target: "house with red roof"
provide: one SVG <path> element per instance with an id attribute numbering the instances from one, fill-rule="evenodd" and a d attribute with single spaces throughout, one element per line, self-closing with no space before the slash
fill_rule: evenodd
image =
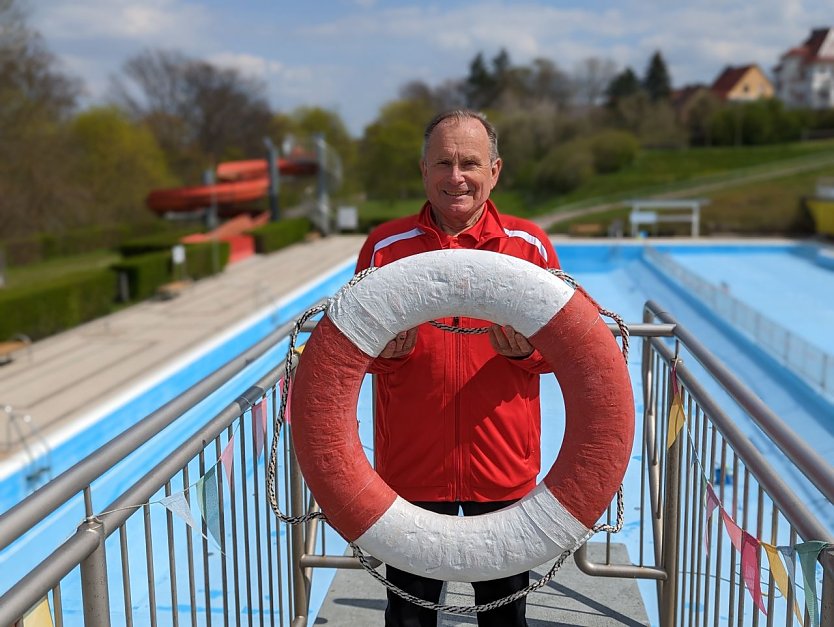
<path id="1" fill-rule="evenodd" d="M 800 46 L 790 49 L 781 56 L 779 63 L 774 69 L 777 97 L 789 107 L 802 107 L 821 109 L 834 107 L 834 28 L 827 27 L 812 30 L 811 34 Z"/>
<path id="2" fill-rule="evenodd" d="M 750 64 L 742 66 L 727 66 L 715 80 L 710 89 L 720 99 L 726 101 L 739 101 L 743 102 L 769 98 L 773 98 L 774 92 L 773 84 L 757 64 Z"/>

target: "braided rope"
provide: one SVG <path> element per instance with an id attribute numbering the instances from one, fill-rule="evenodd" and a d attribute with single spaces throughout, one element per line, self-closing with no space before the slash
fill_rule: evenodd
<path id="1" fill-rule="evenodd" d="M 357 559 L 366 571 L 386 588 L 398 596 L 422 608 L 453 614 L 473 614 L 492 610 L 514 602 L 549 583 L 570 555 L 592 536 L 599 532 L 618 533 L 623 527 L 624 519 L 623 488 L 621 484 L 616 495 L 617 499 L 616 524 L 598 524 L 573 548 L 562 552 L 549 570 L 541 579 L 510 595 L 485 604 L 467 606 L 439 604 L 419 598 L 400 589 L 375 569 L 359 546 L 352 542 L 348 543 Z M 326 520 L 326 516 L 319 510 L 298 516 L 288 516 L 282 513 L 277 501 L 276 485 L 277 452 L 280 433 L 283 426 L 292 371 L 292 358 L 298 336 L 304 324 L 312 317 L 326 310 L 331 298 L 327 303 L 308 309 L 296 321 L 290 334 L 284 374 L 281 389 L 281 401 L 274 422 L 274 429 L 266 478 L 269 504 L 277 518 L 290 525 L 300 524 L 316 519 Z M 613 319 L 620 329 L 623 340 L 622 353 L 627 362 L 628 356 L 629 332 L 627 326 L 619 315 L 604 309 L 569 275 L 558 269 L 549 269 L 548 271 L 583 293 L 601 314 Z M 464 328 L 429 320 L 431 325 L 442 330 L 467 335 L 477 335 L 487 333 L 490 327 Z M 356 274 L 333 298 L 348 290 L 376 269 L 372 266 Z"/>
<path id="2" fill-rule="evenodd" d="M 284 366 L 284 375 L 282 379 L 280 406 L 275 416 L 269 461 L 266 476 L 268 501 L 274 513 L 281 521 L 292 525 L 299 524 L 316 519 L 327 520 L 322 512 L 317 511 L 298 516 L 288 516 L 282 513 L 278 504 L 276 487 L 277 479 L 276 472 L 278 443 L 285 416 L 292 372 L 292 358 L 298 336 L 304 324 L 313 316 L 325 311 L 330 301 L 311 308 L 304 312 L 295 322 L 289 337 L 289 344 Z M 344 286 L 340 290 L 337 295 L 350 288 L 374 271 L 376 268 L 368 268 L 358 273 Z"/>

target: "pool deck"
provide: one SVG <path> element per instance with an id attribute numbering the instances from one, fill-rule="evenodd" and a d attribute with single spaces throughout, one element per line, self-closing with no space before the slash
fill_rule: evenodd
<path id="1" fill-rule="evenodd" d="M 184 355 L 244 319 L 357 255 L 364 239 L 362 235 L 342 235 L 323 238 L 295 245 L 273 254 L 253 257 L 228 267 L 223 273 L 191 284 L 175 297 L 167 300 L 152 299 L 32 344 L 11 362 L 0 367 L 0 408 L 10 404 L 15 413 L 31 416 L 31 425 L 38 439 L 48 439 L 101 407 L 126 394 L 142 380 L 174 363 Z M 4 442 L 7 436 L 5 423 L 0 438 L 0 464 L 21 455 L 21 441 Z"/>

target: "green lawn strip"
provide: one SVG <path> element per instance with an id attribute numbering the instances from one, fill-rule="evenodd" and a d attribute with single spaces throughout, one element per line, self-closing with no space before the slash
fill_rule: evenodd
<path id="1" fill-rule="evenodd" d="M 50 281 L 56 278 L 78 272 L 106 267 L 120 259 L 119 254 L 111 250 L 102 250 L 84 254 L 54 259 L 25 266 L 6 268 L 6 287 L 12 287 L 30 285 L 45 281 Z"/>
<path id="2" fill-rule="evenodd" d="M 632 165 L 615 173 L 594 176 L 574 191 L 560 196 L 534 197 L 515 190 L 503 190 L 500 183 L 491 196 L 503 212 L 528 217 L 554 212 L 560 212 L 614 202 L 622 202 L 632 198 L 659 195 L 702 185 L 726 182 L 753 175 L 760 175 L 793 167 L 803 167 L 811 165 L 822 159 L 834 161 L 834 140 L 765 146 L 755 146 L 642 151 Z M 417 212 L 423 199 L 405 199 L 396 201 L 367 201 L 359 204 L 360 217 L 375 223 Z"/>
<path id="3" fill-rule="evenodd" d="M 702 234 L 736 232 L 748 234 L 781 234 L 808 231 L 812 226 L 809 216 L 802 205 L 802 198 L 813 194 L 817 179 L 834 176 L 834 163 L 802 172 L 788 174 L 767 179 L 734 184 L 728 179 L 727 187 L 698 195 L 710 201 L 701 208 Z M 630 207 L 623 205 L 613 208 L 567 219 L 553 224 L 549 231 L 553 233 L 570 233 L 572 226 L 580 224 L 601 224 L 603 234 L 613 220 L 620 220 L 627 233 Z M 678 225 L 669 224 L 662 227 L 671 233 L 688 231 L 688 224 Z"/>

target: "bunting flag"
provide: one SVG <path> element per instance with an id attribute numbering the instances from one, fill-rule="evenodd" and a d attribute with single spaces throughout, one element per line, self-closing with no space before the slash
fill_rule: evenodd
<path id="1" fill-rule="evenodd" d="M 760 577 L 760 563 L 759 540 L 746 531 L 742 531 L 741 569 L 744 582 L 753 599 L 754 603 L 762 613 L 767 614 L 763 601 L 762 596 Z"/>
<path id="2" fill-rule="evenodd" d="M 789 595 L 789 590 L 792 585 L 793 576 L 789 579 L 784 565 L 779 557 L 781 550 L 773 545 L 761 541 L 761 545 L 767 556 L 770 570 L 777 587 L 782 595 L 787 599 Z M 802 616 L 797 602 L 794 599 L 794 613 L 800 625 L 802 625 Z M 789 547 L 780 547 L 790 549 L 791 554 L 790 561 L 792 571 L 793 569 L 793 550 Z"/>
<path id="3" fill-rule="evenodd" d="M 257 460 L 263 449 L 267 426 L 267 418 L 266 397 L 257 404 L 252 407 L 252 427 L 255 438 L 255 459 Z"/>
<path id="4" fill-rule="evenodd" d="M 24 616 L 22 623 L 22 627 L 54 627 L 51 611 L 47 597 L 44 597 L 33 609 Z"/>
<path id="5" fill-rule="evenodd" d="M 234 491 L 233 478 L 234 454 L 234 447 L 235 437 L 234 432 L 230 437 L 228 442 L 222 453 L 220 458 L 231 493 Z"/>
<path id="6" fill-rule="evenodd" d="M 722 507 L 721 514 L 728 534 L 735 549 L 741 554 L 742 552 L 742 530 L 727 512 Z"/>
<path id="7" fill-rule="evenodd" d="M 706 554 L 709 555 L 710 549 L 710 545 L 711 519 L 715 509 L 721 504 L 712 486 L 709 482 L 706 482 L 706 513 L 706 525 L 704 533 L 704 538 Z"/>
<path id="8" fill-rule="evenodd" d="M 219 521 L 220 514 L 218 492 L 218 485 L 216 479 L 216 466 L 212 466 L 207 473 L 198 480 L 196 485 L 199 505 L 202 517 L 206 524 L 209 531 L 219 546 L 221 546 L 220 519 Z"/>
<path id="9" fill-rule="evenodd" d="M 816 567 L 819 554 L 822 550 L 828 547 L 828 543 L 820 541 L 810 541 L 796 545 L 795 549 L 800 561 L 805 585 L 804 587 L 806 607 L 813 627 L 818 627 L 819 623 L 819 614 L 817 596 Z"/>
<path id="10" fill-rule="evenodd" d="M 189 526 L 199 532 L 199 528 L 193 517 L 190 506 L 185 497 L 185 492 L 178 492 L 166 497 L 159 502 L 174 514 L 180 518 Z"/>
<path id="11" fill-rule="evenodd" d="M 674 365 L 671 370 L 673 391 L 673 397 L 669 412 L 669 424 L 667 436 L 667 449 L 673 445 L 685 423 L 686 419 L 681 396 L 677 380 L 676 369 Z"/>

